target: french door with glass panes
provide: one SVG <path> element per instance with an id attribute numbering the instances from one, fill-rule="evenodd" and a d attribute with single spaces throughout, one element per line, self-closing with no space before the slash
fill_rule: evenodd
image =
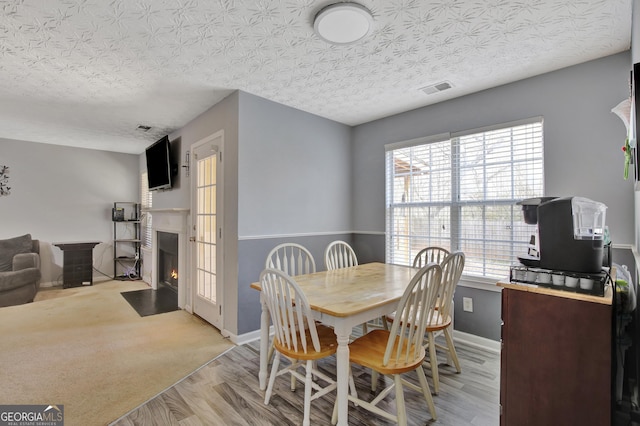
<path id="1" fill-rule="evenodd" d="M 220 131 L 194 144 L 191 148 L 191 205 L 191 213 L 193 236 L 193 255 L 195 272 L 193 276 L 193 312 L 221 330 L 223 326 L 222 321 L 222 276 L 223 255 L 221 250 L 222 230 L 221 204 L 222 200 L 222 158 L 223 132 Z"/>

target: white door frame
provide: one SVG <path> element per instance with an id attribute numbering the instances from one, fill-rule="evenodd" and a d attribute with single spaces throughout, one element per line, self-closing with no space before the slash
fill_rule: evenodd
<path id="1" fill-rule="evenodd" d="M 222 158 L 222 154 L 224 147 L 224 130 L 220 130 L 200 140 L 191 145 L 191 162 L 190 167 L 194 170 L 191 174 L 190 181 L 191 213 L 190 218 L 191 222 L 190 227 L 190 242 L 195 242 L 197 238 L 195 234 L 196 229 L 197 211 L 197 198 L 196 194 L 197 182 L 195 174 L 197 170 L 197 160 L 194 154 L 195 150 L 212 141 L 219 139 L 217 146 L 216 185 L 216 198 L 217 202 L 216 215 L 216 225 L 218 229 L 216 241 L 216 304 L 219 308 L 218 323 L 213 325 L 222 330 L 224 329 L 224 314 L 223 310 L 224 292 L 224 259 L 223 240 L 224 218 L 223 214 L 224 186 L 223 182 L 224 172 Z M 197 295 L 197 244 L 191 244 L 190 251 L 191 255 L 190 276 L 193 277 L 193 284 L 191 287 L 191 295 L 192 305 L 194 312 Z"/>

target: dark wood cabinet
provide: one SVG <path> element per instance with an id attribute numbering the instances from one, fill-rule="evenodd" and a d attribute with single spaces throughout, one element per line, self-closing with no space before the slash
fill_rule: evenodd
<path id="1" fill-rule="evenodd" d="M 93 261 L 92 250 L 100 242 L 68 242 L 66 243 L 53 243 L 63 251 L 63 288 L 75 287 L 93 284 Z"/>
<path id="2" fill-rule="evenodd" d="M 501 413 L 500 426 L 543 426 L 554 425 L 605 426 L 611 424 L 611 329 L 612 313 L 611 298 L 591 299 L 596 296 L 588 296 L 576 299 L 572 293 L 549 290 L 539 293 L 529 288 L 519 290 L 517 285 L 502 285 L 502 314 L 501 387 L 500 391 Z"/>

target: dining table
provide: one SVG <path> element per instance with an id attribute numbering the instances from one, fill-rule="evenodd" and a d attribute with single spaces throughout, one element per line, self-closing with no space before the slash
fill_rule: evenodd
<path id="1" fill-rule="evenodd" d="M 346 426 L 348 422 L 349 341 L 354 327 L 395 311 L 398 303 L 410 281 L 419 269 L 406 266 L 374 262 L 350 267 L 301 275 L 297 275 L 293 278 L 300 287 L 307 298 L 315 320 L 332 327 L 335 332 L 338 345 L 336 353 L 336 373 L 338 413 L 338 425 Z M 260 361 L 259 378 L 260 390 L 267 388 L 270 315 L 265 301 L 261 296 Z M 251 283 L 251 288 L 261 291 L 261 282 Z"/>

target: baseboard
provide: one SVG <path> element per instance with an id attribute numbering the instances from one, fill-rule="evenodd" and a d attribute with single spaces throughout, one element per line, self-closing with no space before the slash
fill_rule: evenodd
<path id="1" fill-rule="evenodd" d="M 43 288 L 58 287 L 62 287 L 62 280 L 54 282 L 53 281 L 43 282 L 40 283 L 40 287 Z M 100 276 L 98 277 L 93 277 L 93 284 L 98 283 L 105 282 L 113 280 L 113 277 Z"/>
<path id="2" fill-rule="evenodd" d="M 501 342 L 489 339 L 479 336 L 455 330 L 454 329 L 453 335 L 454 341 L 470 346 L 485 350 L 499 355 L 501 348 Z"/>
<path id="3" fill-rule="evenodd" d="M 236 335 L 229 333 L 228 336 L 232 342 L 238 345 L 242 345 L 260 339 L 260 331 L 259 329 L 252 332 L 240 335 Z M 273 329 L 274 328 L 270 327 L 270 336 L 273 332 Z"/>

